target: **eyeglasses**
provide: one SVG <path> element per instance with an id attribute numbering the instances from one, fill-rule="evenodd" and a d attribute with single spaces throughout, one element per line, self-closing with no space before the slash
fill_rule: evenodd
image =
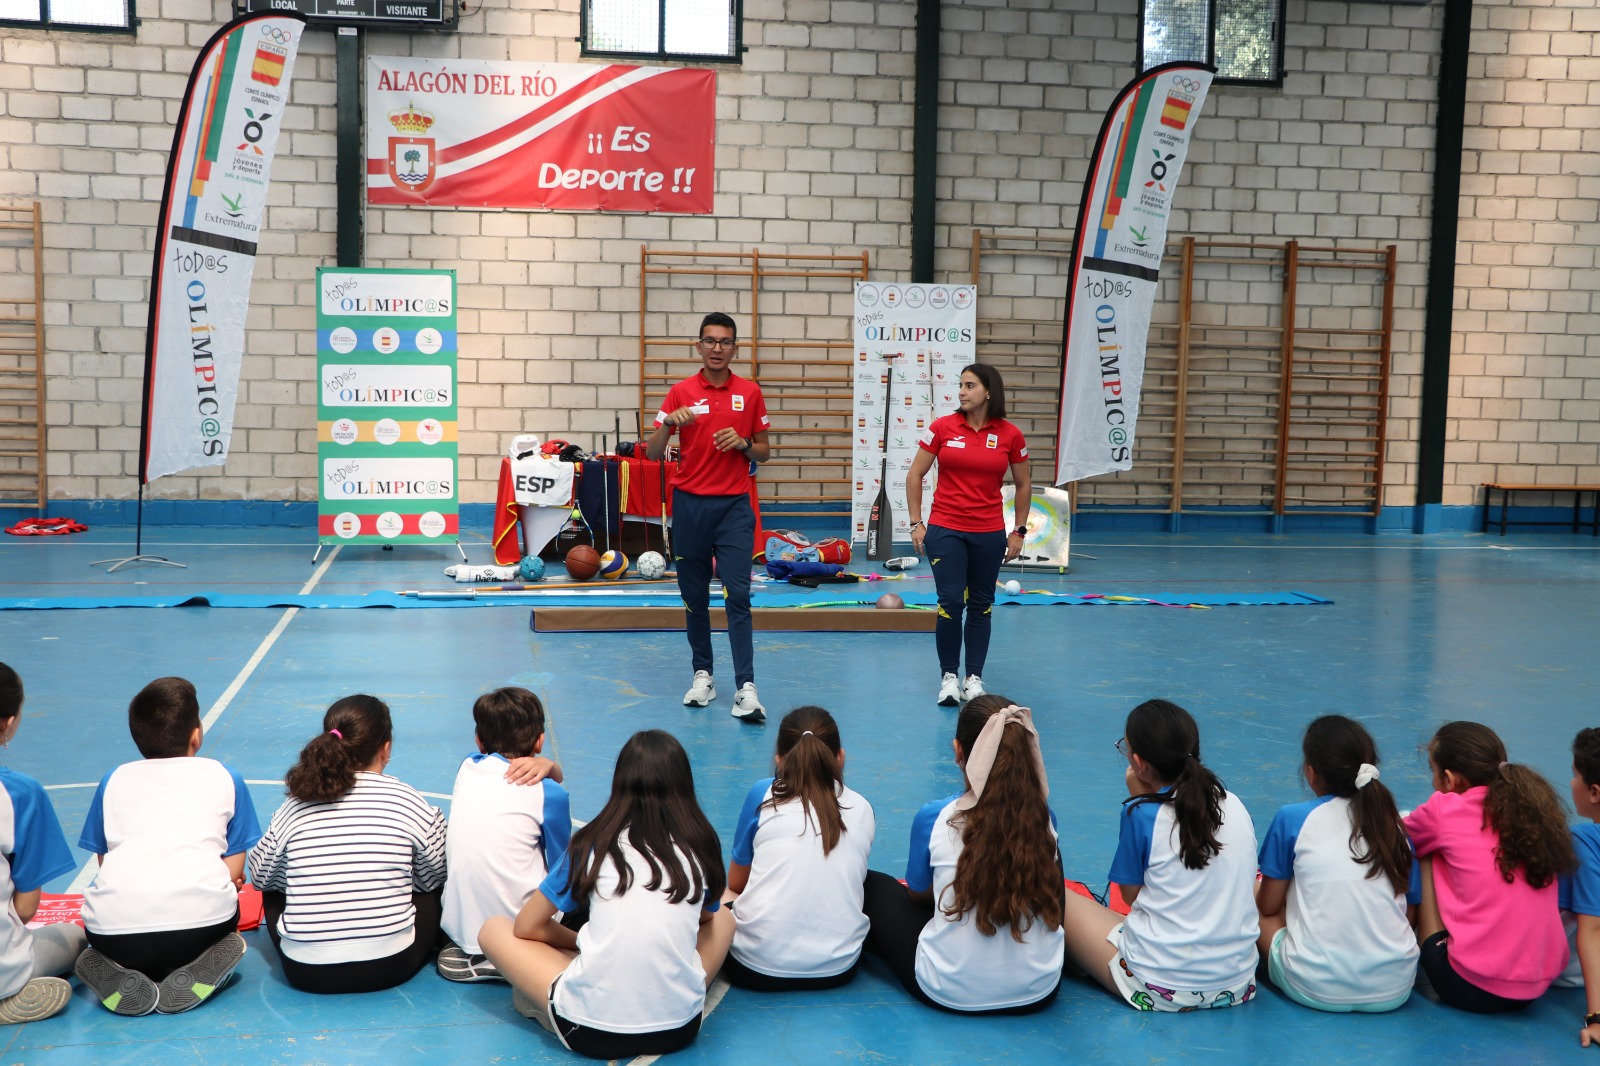
<path id="1" fill-rule="evenodd" d="M 1116 742 L 1114 746 L 1118 753 L 1125 759 L 1130 758 L 1130 751 L 1127 743 L 1126 738 L 1121 738 Z"/>
<path id="2" fill-rule="evenodd" d="M 697 342 L 700 346 L 709 350 L 719 350 L 728 351 L 736 347 L 737 341 L 733 338 L 716 338 L 700 337 Z"/>

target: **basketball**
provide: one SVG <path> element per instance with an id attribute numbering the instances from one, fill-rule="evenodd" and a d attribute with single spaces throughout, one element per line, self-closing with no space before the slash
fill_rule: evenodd
<path id="1" fill-rule="evenodd" d="M 599 564 L 599 573 L 602 578 L 608 580 L 617 580 L 625 576 L 629 567 L 628 557 L 621 551 L 609 550 L 600 557 Z"/>
<path id="2" fill-rule="evenodd" d="M 565 565 L 569 578 L 578 581 L 588 581 L 600 570 L 601 562 L 600 556 L 591 545 L 581 544 L 569 550 L 565 557 Z"/>
<path id="3" fill-rule="evenodd" d="M 885 593 L 878 598 L 875 605 L 877 609 L 903 609 L 905 605 L 901 596 L 893 593 Z"/>
<path id="4" fill-rule="evenodd" d="M 663 577 L 666 571 L 666 561 L 662 554 L 654 551 L 645 551 L 638 559 L 636 564 L 639 575 L 643 578 L 653 580 Z"/>
<path id="5" fill-rule="evenodd" d="M 519 563 L 519 574 L 526 581 L 539 581 L 544 577 L 546 568 L 543 559 L 537 556 L 524 556 Z"/>

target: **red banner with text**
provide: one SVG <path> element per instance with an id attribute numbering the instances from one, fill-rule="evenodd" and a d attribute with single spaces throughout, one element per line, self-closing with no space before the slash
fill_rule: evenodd
<path id="1" fill-rule="evenodd" d="M 699 69 L 372 57 L 366 63 L 368 201 L 380 204 L 686 213 L 711 213 L 714 189 L 715 73 Z"/>

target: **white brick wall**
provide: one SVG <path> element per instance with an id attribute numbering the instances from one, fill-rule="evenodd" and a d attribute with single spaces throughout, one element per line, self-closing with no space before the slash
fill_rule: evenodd
<path id="1" fill-rule="evenodd" d="M 369 208 L 367 264 L 455 268 L 460 279 L 462 498 L 492 499 L 495 459 L 509 433 L 526 428 L 586 440 L 635 407 L 639 246 L 870 254 L 875 277 L 908 278 L 914 11 L 912 0 L 747 0 L 744 64 L 719 71 L 716 211 L 697 217 Z M 1598 0 L 1479 0 L 1473 39 L 1446 503 L 1468 503 L 1486 478 L 1600 480 L 1600 218 L 1600 68 Z M 0 29 L 0 199 L 45 204 L 51 496 L 126 499 L 133 494 L 151 231 L 179 96 L 197 47 L 229 13 L 220 0 L 163 0 L 132 37 Z M 1282 89 L 1215 88 L 1183 179 L 1173 233 L 1399 245 L 1400 267 L 1386 503 L 1411 504 L 1428 226 L 1434 82 L 1442 7 L 1289 0 L 1288 79 Z M 937 244 L 940 279 L 966 279 L 973 227 L 1060 236 L 1071 231 L 1088 153 L 1110 97 L 1133 73 L 1137 0 L 966 0 L 945 7 Z M 313 270 L 333 262 L 335 127 L 332 34 L 316 30 L 302 47 L 258 260 L 232 458 L 226 467 L 162 479 L 154 496 L 314 500 Z M 453 35 L 367 34 L 368 53 L 577 62 L 577 1 L 485 0 Z M 987 281 L 984 317 L 1058 314 L 1059 280 L 1020 273 Z"/>

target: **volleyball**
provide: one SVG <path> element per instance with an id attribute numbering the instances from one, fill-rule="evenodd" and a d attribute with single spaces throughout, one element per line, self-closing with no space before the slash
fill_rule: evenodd
<path id="1" fill-rule="evenodd" d="M 600 557 L 599 564 L 599 575 L 605 580 L 617 580 L 626 575 L 629 567 L 629 560 L 623 552 L 615 550 L 609 550 Z"/>
<path id="2" fill-rule="evenodd" d="M 599 571 L 601 564 L 601 558 L 591 545 L 581 544 L 569 550 L 565 557 L 565 565 L 569 578 L 578 581 L 587 581 Z"/>
<path id="3" fill-rule="evenodd" d="M 639 575 L 643 578 L 653 580 L 663 577 L 666 571 L 666 561 L 662 554 L 654 551 L 645 551 L 637 560 L 636 565 Z"/>
<path id="4" fill-rule="evenodd" d="M 522 557 L 518 567 L 520 576 L 526 581 L 539 581 L 544 577 L 546 568 L 543 559 L 537 556 L 531 555 Z"/>

